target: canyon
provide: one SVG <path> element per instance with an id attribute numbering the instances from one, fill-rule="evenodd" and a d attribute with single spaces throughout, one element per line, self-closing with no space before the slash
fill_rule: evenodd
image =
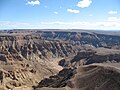
<path id="1" fill-rule="evenodd" d="M 40 30 L 36 29 L 32 30 L 32 29 L 27 30 L 21 29 L 15 29 L 13 30 L 4 30 L 0 31 L 0 90 L 119 90 L 120 88 L 120 66 L 119 61 L 120 63 L 120 32 L 115 32 L 84 30 L 56 30 L 58 29 L 52 30 Z"/>

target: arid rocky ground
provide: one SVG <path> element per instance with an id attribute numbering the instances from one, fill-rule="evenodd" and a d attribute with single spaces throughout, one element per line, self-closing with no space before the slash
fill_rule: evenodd
<path id="1" fill-rule="evenodd" d="M 72 30 L 3 30 L 5 31 L 0 31 L 0 90 L 120 90 L 120 36 L 120 32 L 106 32 L 94 31 Z"/>

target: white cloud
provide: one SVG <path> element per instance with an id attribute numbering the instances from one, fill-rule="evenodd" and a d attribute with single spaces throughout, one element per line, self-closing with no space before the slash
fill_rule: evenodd
<path id="1" fill-rule="evenodd" d="M 80 11 L 79 10 L 67 9 L 68 12 L 73 13 L 79 13 Z"/>
<path id="2" fill-rule="evenodd" d="M 39 5 L 40 3 L 40 1 L 39 0 L 31 1 L 27 0 L 26 6 L 27 5 L 34 5 L 32 6 L 36 5 Z"/>
<path id="3" fill-rule="evenodd" d="M 92 29 L 97 30 L 95 29 L 102 30 L 120 30 L 120 23 L 116 22 L 63 22 L 58 21 L 54 22 L 43 22 L 40 24 L 48 26 L 50 28 L 57 29 L 55 28 L 62 29 L 89 29 L 94 30 Z"/>
<path id="4" fill-rule="evenodd" d="M 58 14 L 59 13 L 55 11 L 54 14 Z"/>
<path id="5" fill-rule="evenodd" d="M 108 22 L 110 21 L 102 22 L 85 22 L 83 21 L 79 22 L 81 21 L 75 22 L 64 22 L 58 21 L 52 22 L 48 22 L 32 23 L 16 22 L 4 21 L 0 21 L 0 29 L 86 29 L 97 30 L 95 29 L 102 30 L 120 30 L 120 23 L 118 22 Z"/>
<path id="6" fill-rule="evenodd" d="M 107 13 L 109 14 L 117 14 L 119 12 L 115 11 L 112 11 L 112 10 Z"/>
<path id="7" fill-rule="evenodd" d="M 89 7 L 92 3 L 92 1 L 90 0 L 81 0 L 83 1 L 79 1 L 77 5 L 78 7 L 82 8 Z"/>
<path id="8" fill-rule="evenodd" d="M 116 17 L 108 17 L 108 21 L 114 21 L 115 22 L 120 21 L 120 18 Z"/>

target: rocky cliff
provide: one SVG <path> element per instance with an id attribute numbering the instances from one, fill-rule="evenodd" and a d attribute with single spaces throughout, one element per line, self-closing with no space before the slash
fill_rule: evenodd
<path id="1" fill-rule="evenodd" d="M 25 33 L 21 33 L 20 35 L 9 34 L 3 35 L 0 36 L 0 74 L 1 86 L 7 89 L 13 89 L 17 87 L 24 86 L 31 86 L 37 83 L 42 79 L 45 77 L 47 77 L 56 73 L 62 68 L 56 65 L 55 65 L 59 59 L 68 55 L 66 54 L 70 52 L 65 53 L 65 50 L 66 48 L 62 46 L 59 42 L 51 42 L 46 40 L 42 40 L 40 36 L 36 36 L 27 34 L 28 35 L 21 35 Z M 71 52 L 73 51 L 71 50 L 70 50 Z M 61 49 L 62 48 L 64 49 Z M 53 61 L 54 60 L 56 61 Z"/>

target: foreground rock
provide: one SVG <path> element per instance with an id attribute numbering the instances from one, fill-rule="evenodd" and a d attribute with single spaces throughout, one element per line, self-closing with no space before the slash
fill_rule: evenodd
<path id="1" fill-rule="evenodd" d="M 50 87 L 59 88 L 64 87 L 68 84 L 68 80 L 72 78 L 75 73 L 74 69 L 72 69 L 68 68 L 70 69 L 65 69 L 61 70 L 58 74 L 54 76 L 50 76 L 49 78 L 45 78 L 45 79 L 41 81 L 37 87 L 41 87 L 39 88 L 46 87 Z"/>
<path id="2" fill-rule="evenodd" d="M 120 88 L 120 63 L 119 65 L 117 64 L 112 65 L 111 63 L 111 65 L 103 64 L 97 64 L 95 65 L 91 65 L 80 67 L 77 69 L 76 68 L 76 73 L 74 73 L 74 76 L 70 78 L 68 79 L 70 80 L 66 80 L 67 82 L 68 83 L 64 86 L 63 86 L 64 88 L 59 87 L 59 88 L 55 90 L 119 90 Z M 48 79 L 45 79 L 41 82 L 40 82 L 36 90 L 42 90 L 44 89 L 40 87 L 42 86 L 47 87 L 53 87 L 53 88 L 45 88 L 45 90 L 54 90 L 54 88 L 55 86 L 51 86 L 50 82 L 48 82 L 54 80 L 51 78 Z M 57 77 L 57 81 L 60 81 L 59 77 L 58 79 Z M 46 83 L 46 84 L 42 85 L 44 84 L 42 82 Z M 60 76 L 58 75 L 57 75 L 58 77 Z M 45 81 L 48 80 L 50 81 Z M 47 84 L 47 86 L 45 85 Z M 56 85 L 55 83 L 54 85 Z M 56 87 L 58 87 L 57 85 Z M 68 87 L 70 88 L 67 88 Z"/>

